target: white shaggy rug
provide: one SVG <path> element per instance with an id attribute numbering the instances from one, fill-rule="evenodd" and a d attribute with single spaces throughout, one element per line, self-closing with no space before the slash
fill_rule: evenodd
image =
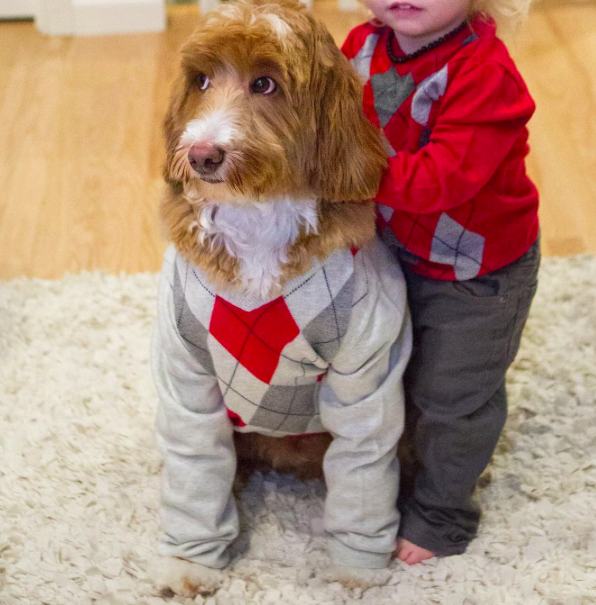
<path id="1" fill-rule="evenodd" d="M 156 400 L 148 370 L 148 353 L 156 286 L 155 275 L 114 276 L 83 274 L 56 281 L 24 280 L 0 282 L 0 604 L 5 605 L 156 605 L 164 603 L 193 603 L 191 599 L 159 597 L 144 574 L 157 532 L 158 477 L 159 463 L 152 432 Z M 193 601 L 210 605 L 278 604 L 337 604 L 576 605 L 596 603 L 596 256 L 544 260 L 540 289 L 515 367 L 510 373 L 511 417 L 479 496 L 485 511 L 479 536 L 466 554 L 408 568 L 393 561 L 391 579 L 386 585 L 363 592 L 325 583 L 318 577 L 328 560 L 320 530 L 324 488 L 319 483 L 303 484 L 283 475 L 256 476 L 242 496 L 243 532 L 235 548 L 236 557 L 225 584 L 215 596 Z"/>

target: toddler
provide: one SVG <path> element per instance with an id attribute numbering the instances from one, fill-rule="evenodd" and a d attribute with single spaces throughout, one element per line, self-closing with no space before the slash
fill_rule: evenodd
<path id="1" fill-rule="evenodd" d="M 377 19 L 352 29 L 342 49 L 365 82 L 363 102 L 365 114 L 383 133 L 389 161 L 377 197 L 381 235 L 398 257 L 407 278 L 409 303 L 414 325 L 414 351 L 406 375 L 406 394 L 410 417 L 415 418 L 413 441 L 418 465 L 411 495 L 404 500 L 396 556 L 411 565 L 429 558 L 463 553 L 476 534 L 481 512 L 472 497 L 476 481 L 489 462 L 508 415 L 504 377 L 517 352 L 536 287 L 540 259 L 537 190 L 526 174 L 525 160 L 528 150 L 526 125 L 534 111 L 534 103 L 503 42 L 496 35 L 496 23 L 513 26 L 527 11 L 530 0 L 363 0 Z"/>

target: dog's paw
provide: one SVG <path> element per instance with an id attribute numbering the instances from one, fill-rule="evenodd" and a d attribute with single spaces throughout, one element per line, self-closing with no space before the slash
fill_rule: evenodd
<path id="1" fill-rule="evenodd" d="M 329 583 L 339 583 L 346 588 L 351 589 L 361 588 L 362 590 L 378 586 L 382 586 L 387 584 L 391 577 L 391 572 L 387 569 L 370 569 L 345 566 L 337 566 L 333 565 L 323 571 L 319 577 Z"/>
<path id="2" fill-rule="evenodd" d="M 183 559 L 167 556 L 156 556 L 150 563 L 147 572 L 149 578 L 160 592 L 171 591 L 178 595 L 186 597 L 194 597 L 199 594 L 208 594 L 213 592 L 221 585 L 224 575 L 222 571 L 210 568 Z"/>

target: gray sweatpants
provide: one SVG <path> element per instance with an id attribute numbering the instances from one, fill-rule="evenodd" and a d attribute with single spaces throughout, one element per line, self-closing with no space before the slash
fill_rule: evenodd
<path id="1" fill-rule="evenodd" d="M 413 443 L 417 465 L 413 488 L 402 505 L 401 537 L 443 556 L 463 553 L 476 534 L 481 512 L 472 497 L 476 482 L 491 458 L 507 417 L 507 397 L 505 387 L 505 375 L 518 350 L 521 336 L 536 289 L 540 255 L 539 242 L 536 242 L 525 255 L 510 265 L 486 275 L 463 282 L 449 282 L 428 279 L 413 272 L 406 262 L 402 263 L 408 286 L 408 298 L 414 326 L 414 349 L 405 379 L 407 412 L 414 421 Z"/>

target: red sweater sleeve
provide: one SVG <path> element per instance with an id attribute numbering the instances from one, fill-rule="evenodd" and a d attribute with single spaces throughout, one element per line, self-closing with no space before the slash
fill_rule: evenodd
<path id="1" fill-rule="evenodd" d="M 358 26 L 350 31 L 347 36 L 341 47 L 341 52 L 345 55 L 348 60 L 350 60 L 354 57 L 356 53 L 354 49 L 354 42 L 355 34 L 358 29 L 363 26 Z"/>
<path id="2" fill-rule="evenodd" d="M 522 80 L 499 63 L 485 62 L 465 73 L 459 74 L 449 85 L 442 101 L 441 113 L 437 118 L 428 144 L 414 153 L 403 151 L 391 158 L 381 181 L 377 200 L 399 210 L 420 214 L 445 211 L 470 201 L 490 180 L 512 149 L 534 111 L 535 106 Z"/>

